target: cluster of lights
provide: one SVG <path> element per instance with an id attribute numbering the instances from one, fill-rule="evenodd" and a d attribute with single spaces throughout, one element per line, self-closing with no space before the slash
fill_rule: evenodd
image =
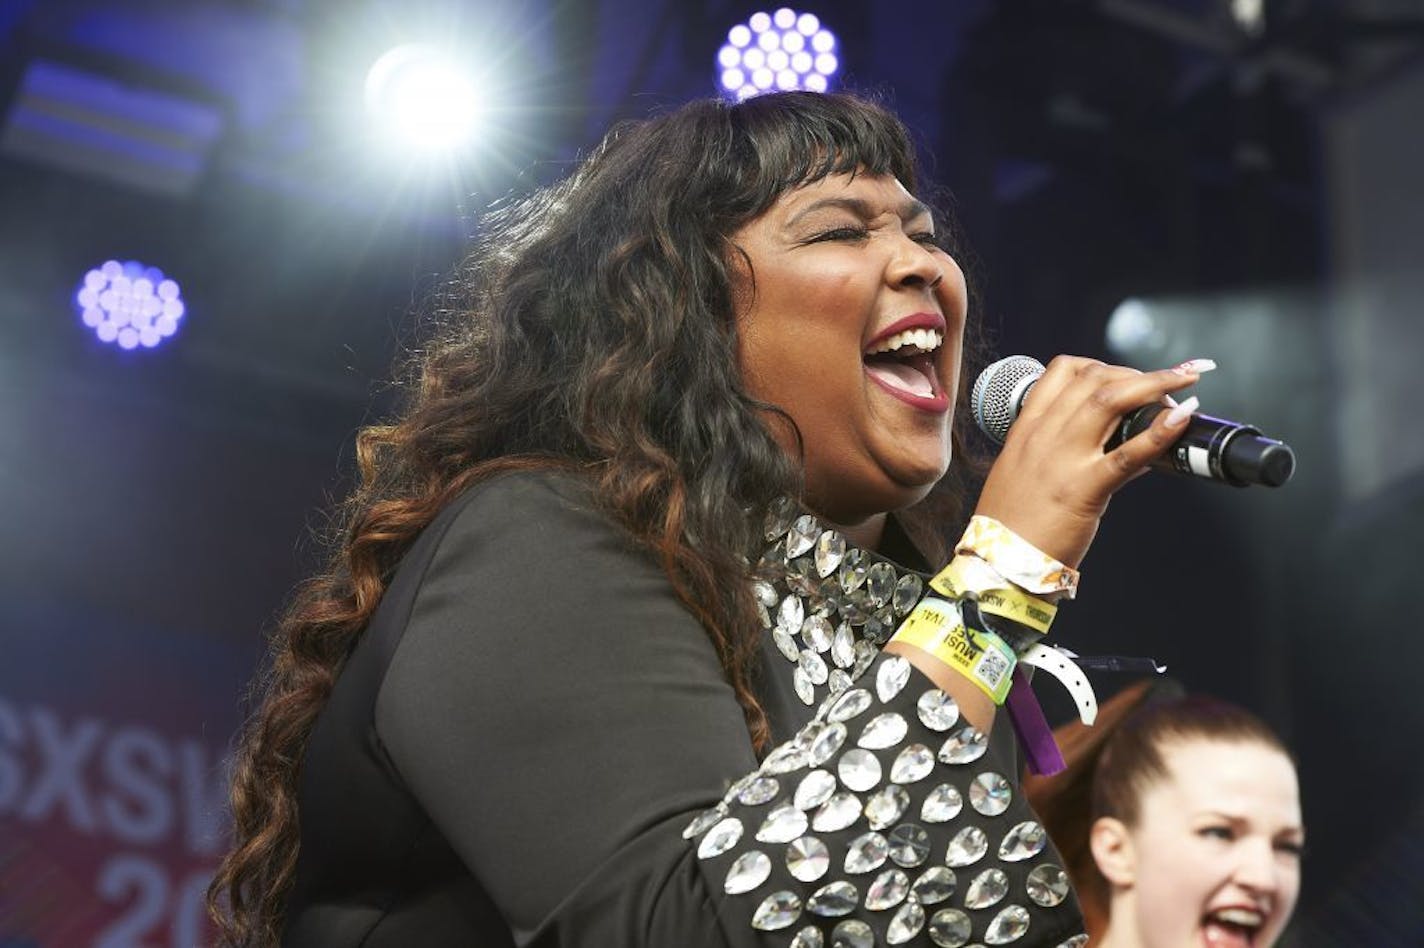
<path id="1" fill-rule="evenodd" d="M 153 348 L 177 332 L 185 311 L 178 284 L 164 276 L 161 270 L 132 260 L 123 264 L 111 259 L 86 274 L 76 295 L 76 301 L 83 323 L 94 331 L 99 340 L 130 350 L 140 347 Z"/>
<path id="2" fill-rule="evenodd" d="M 836 36 L 821 25 L 819 18 L 811 13 L 801 13 L 782 7 L 773 13 L 757 12 L 745 23 L 733 27 L 717 56 L 720 84 L 726 94 L 740 100 L 768 91 L 800 89 L 823 92 L 829 88 L 831 78 L 839 68 Z"/>

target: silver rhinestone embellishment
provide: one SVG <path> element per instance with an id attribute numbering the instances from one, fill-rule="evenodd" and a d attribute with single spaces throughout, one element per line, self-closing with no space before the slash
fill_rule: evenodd
<path id="1" fill-rule="evenodd" d="M 869 568 L 866 578 L 866 585 L 870 602 L 877 608 L 886 605 L 889 601 L 894 589 L 896 578 L 893 568 L 886 562 L 877 562 Z"/>
<path id="2" fill-rule="evenodd" d="M 829 670 L 821 656 L 811 649 L 803 649 L 799 655 L 799 666 L 806 674 L 813 684 L 820 685 L 825 684 L 828 678 Z"/>
<path id="3" fill-rule="evenodd" d="M 844 743 L 848 734 L 846 726 L 842 723 L 837 722 L 823 729 L 812 743 L 809 754 L 810 763 L 814 766 L 819 766 L 825 763 L 836 754 Z"/>
<path id="4" fill-rule="evenodd" d="M 876 687 L 877 695 L 882 703 L 888 703 L 901 691 L 909 679 L 911 668 L 909 661 L 902 656 L 892 656 L 882 663 L 877 672 L 876 681 Z"/>
<path id="5" fill-rule="evenodd" d="M 861 802 L 854 794 L 843 791 L 834 795 L 821 806 L 812 820 L 812 828 L 818 832 L 834 832 L 848 827 L 855 823 L 861 813 Z"/>
<path id="6" fill-rule="evenodd" d="M 954 785 L 946 783 L 937 786 L 926 796 L 921 809 L 921 818 L 927 823 L 943 823 L 954 819 L 962 811 L 963 801 L 960 792 Z"/>
<path id="7" fill-rule="evenodd" d="M 971 806 L 983 816 L 995 816 L 1004 812 L 1010 804 L 1012 796 L 1012 790 L 1006 778 L 996 772 L 985 772 L 976 776 L 969 786 L 968 793 Z"/>
<path id="8" fill-rule="evenodd" d="M 858 903 L 859 893 L 854 885 L 841 879 L 821 887 L 807 900 L 807 910 L 814 914 L 824 917 L 834 917 L 847 915 L 854 911 Z"/>
<path id="9" fill-rule="evenodd" d="M 829 847 L 815 836 L 804 836 L 788 845 L 786 853 L 786 863 L 788 870 L 793 877 L 804 882 L 813 882 L 823 877 L 829 869 L 830 861 Z"/>
<path id="10" fill-rule="evenodd" d="M 905 737 L 908 732 L 908 724 L 902 716 L 894 712 L 886 712 L 874 718 L 866 724 L 857 742 L 860 747 L 874 749 L 885 749 L 899 744 Z"/>
<path id="11" fill-rule="evenodd" d="M 990 945 L 999 945 L 1008 944 L 1018 940 L 1028 931 L 1030 924 L 1030 917 L 1027 910 L 1017 905 L 1009 905 L 1000 911 L 988 925 L 985 935 L 985 942 Z"/>
<path id="12" fill-rule="evenodd" d="M 839 668 L 844 669 L 850 667 L 855 660 L 854 647 L 855 639 L 853 631 L 848 623 L 842 622 L 837 628 L 834 633 L 830 649 L 830 653 L 833 661 Z"/>
<path id="13" fill-rule="evenodd" d="M 919 576 L 912 573 L 908 573 L 899 579 L 892 595 L 892 604 L 896 615 L 902 617 L 908 613 L 920 599 L 923 589 L 923 583 Z"/>
<path id="14" fill-rule="evenodd" d="M 1003 899 L 1008 894 L 1009 886 L 1007 875 L 1001 870 L 996 868 L 989 868 L 978 874 L 967 886 L 964 899 L 965 907 L 974 910 L 990 907 Z"/>
<path id="15" fill-rule="evenodd" d="M 804 621 L 805 616 L 804 605 L 801 599 L 794 594 L 788 594 L 781 602 L 777 612 L 777 626 L 792 634 L 799 632 Z"/>
<path id="16" fill-rule="evenodd" d="M 729 894 L 741 894 L 754 890 L 769 878 L 772 867 L 770 858 L 760 851 L 752 850 L 738 857 L 729 869 L 724 884 L 724 890 Z"/>
<path id="17" fill-rule="evenodd" d="M 879 790 L 867 800 L 864 810 L 869 826 L 876 830 L 882 830 L 895 824 L 904 813 L 910 802 L 909 793 L 902 787 L 892 783 Z"/>
<path id="18" fill-rule="evenodd" d="M 838 574 L 838 581 L 843 592 L 849 594 L 855 592 L 865 583 L 868 567 L 866 553 L 859 549 L 851 549 L 844 555 Z"/>
<path id="19" fill-rule="evenodd" d="M 962 829 L 953 837 L 948 845 L 946 865 L 956 868 L 972 864 L 984 856 L 988 848 L 988 842 L 985 833 L 977 827 L 967 826 Z"/>
<path id="20" fill-rule="evenodd" d="M 825 653 L 831 648 L 834 632 L 828 619 L 819 615 L 813 615 L 806 618 L 801 628 L 802 638 L 808 648 L 818 653 Z"/>
<path id="21" fill-rule="evenodd" d="M 1047 835 L 1042 826 L 1034 821 L 1024 821 L 1012 827 L 1001 842 L 998 851 L 999 858 L 1006 862 L 1020 862 L 1038 855 L 1047 846 Z"/>
<path id="22" fill-rule="evenodd" d="M 828 577 L 839 567 L 847 551 L 847 544 L 843 536 L 835 531 L 827 530 L 817 540 L 814 557 L 815 566 L 820 577 Z"/>
<path id="23" fill-rule="evenodd" d="M 768 774 L 782 774 L 805 767 L 808 763 L 808 756 L 806 750 L 794 743 L 786 743 L 773 750 L 762 763 L 761 770 Z"/>
<path id="24" fill-rule="evenodd" d="M 1070 890 L 1070 884 L 1066 873 L 1061 867 L 1051 864 L 1036 866 L 1029 874 L 1026 881 L 1026 892 L 1030 900 L 1042 907 L 1049 908 L 1057 906 L 1065 900 Z"/>
<path id="25" fill-rule="evenodd" d="M 809 810 L 821 805 L 835 792 L 837 785 L 835 778 L 827 770 L 817 769 L 810 772 L 802 779 L 795 792 L 793 799 L 795 806 L 803 810 Z"/>
<path id="26" fill-rule="evenodd" d="M 873 699 L 870 692 L 863 688 L 853 688 L 839 697 L 828 713 L 827 718 L 831 723 L 841 723 L 855 717 L 870 707 Z"/>
<path id="27" fill-rule="evenodd" d="M 1086 948 L 1090 937 L 1085 933 L 1073 936 L 1063 942 L 1056 948 Z"/>
<path id="28" fill-rule="evenodd" d="M 968 941 L 972 932 L 972 921 L 966 913 L 958 909 L 950 908 L 936 912 L 929 922 L 929 935 L 934 944 L 943 948 L 962 948 Z"/>
<path id="29" fill-rule="evenodd" d="M 700 842 L 697 851 L 698 857 L 702 859 L 712 858 L 730 850 L 740 839 L 743 833 L 743 824 L 737 817 L 728 817 L 715 825 Z"/>
<path id="30" fill-rule="evenodd" d="M 787 948 L 824 948 L 824 939 L 820 930 L 812 924 L 797 932 Z"/>
<path id="31" fill-rule="evenodd" d="M 794 923 L 801 913 L 801 900 L 795 893 L 783 890 L 774 893 L 766 897 L 756 910 L 751 923 L 753 927 L 760 930 L 771 931 L 783 929 Z"/>
<path id="32" fill-rule="evenodd" d="M 950 898 L 955 891 L 957 880 L 954 871 L 944 866 L 931 866 L 912 884 L 911 891 L 921 904 L 932 905 Z"/>
<path id="33" fill-rule="evenodd" d="M 895 827 L 888 836 L 891 860 L 902 867 L 913 868 L 923 864 L 929 855 L 931 845 L 928 832 L 922 827 L 912 823 L 906 823 Z"/>
<path id="34" fill-rule="evenodd" d="M 934 767 L 934 757 L 929 748 L 922 744 L 911 744 L 900 751 L 891 767 L 891 781 L 900 784 L 908 784 L 917 782 L 930 774 Z"/>
<path id="35" fill-rule="evenodd" d="M 803 515 L 798 517 L 793 521 L 788 534 L 786 546 L 788 560 L 798 557 L 812 548 L 823 530 L 812 515 Z"/>
<path id="36" fill-rule="evenodd" d="M 727 815 L 726 806 L 720 804 L 703 812 L 690 823 L 684 830 L 682 834 L 684 839 L 692 839 L 709 829 Z"/>
<path id="37" fill-rule="evenodd" d="M 874 948 L 875 942 L 874 934 L 868 924 L 858 919 L 846 919 L 836 925 L 832 932 L 832 948 Z"/>
<path id="38" fill-rule="evenodd" d="M 885 837 L 877 832 L 868 832 L 852 840 L 848 845 L 844 865 L 845 872 L 852 874 L 861 874 L 873 871 L 881 867 L 888 857 L 888 843 Z"/>
<path id="39" fill-rule="evenodd" d="M 865 902 L 866 908 L 873 911 L 882 911 L 894 907 L 904 900 L 909 890 L 909 878 L 902 870 L 892 869 L 881 873 L 871 884 L 867 890 Z"/>
<path id="40" fill-rule="evenodd" d="M 950 736 L 941 747 L 938 753 L 939 760 L 951 764 L 962 764 L 974 762 L 984 755 L 988 746 L 987 737 L 978 729 L 967 724 Z"/>
<path id="41" fill-rule="evenodd" d="M 795 662 L 799 661 L 800 650 L 790 632 L 780 626 L 776 626 L 772 631 L 773 642 L 781 653 L 788 661 Z"/>
<path id="42" fill-rule="evenodd" d="M 737 798 L 743 805 L 754 806 L 764 804 L 774 799 L 779 792 L 780 788 L 779 782 L 772 777 L 760 776 L 751 782 L 738 793 Z"/>
<path id="43" fill-rule="evenodd" d="M 787 843 L 802 835 L 807 830 L 809 822 L 805 813 L 791 804 L 783 804 L 770 812 L 754 837 L 759 841 L 770 843 Z"/>
<path id="44" fill-rule="evenodd" d="M 934 731 L 943 732 L 954 726 L 958 722 L 960 714 L 957 703 L 953 697 L 936 688 L 925 692 L 917 702 L 917 714 L 922 723 Z"/>
<path id="45" fill-rule="evenodd" d="M 882 776 L 881 764 L 874 754 L 864 749 L 852 749 L 842 755 L 838 764 L 837 773 L 841 781 L 848 789 L 859 792 L 869 791 L 879 784 Z"/>
<path id="46" fill-rule="evenodd" d="M 925 921 L 925 914 L 923 908 L 916 902 L 911 901 L 902 906 L 892 919 L 887 931 L 887 944 L 892 945 L 906 944 L 916 937 L 924 927 Z"/>

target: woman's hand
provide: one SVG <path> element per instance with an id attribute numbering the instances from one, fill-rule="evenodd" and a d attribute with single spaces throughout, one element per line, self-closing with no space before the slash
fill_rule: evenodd
<path id="1" fill-rule="evenodd" d="M 1173 368 L 1149 373 L 1079 357 L 1058 356 L 1033 387 L 985 484 L 975 513 L 996 519 L 1039 549 L 1070 567 L 1078 566 L 1090 545 L 1112 493 L 1140 474 L 1177 439 L 1196 401 L 1191 399 L 1178 410 L 1160 413 L 1148 429 L 1107 453 L 1104 446 L 1126 413 L 1194 384 L 1203 372 L 1215 367 L 1209 360 L 1193 360 Z"/>

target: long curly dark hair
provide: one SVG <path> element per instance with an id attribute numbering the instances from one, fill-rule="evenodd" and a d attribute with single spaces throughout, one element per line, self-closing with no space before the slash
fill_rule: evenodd
<path id="1" fill-rule="evenodd" d="M 343 506 L 329 567 L 302 586 L 273 636 L 270 669 L 256 684 L 263 697 L 238 746 L 232 784 L 233 844 L 209 889 L 209 904 L 227 945 L 275 944 L 298 853 L 297 786 L 306 742 L 343 663 L 375 609 L 399 561 L 419 533 L 451 499 L 477 481 L 510 469 L 561 466 L 587 473 L 607 511 L 658 558 L 680 598 L 713 641 L 759 751 L 768 741 L 768 723 L 751 687 L 760 631 L 745 576 L 768 508 L 777 497 L 800 495 L 799 465 L 777 445 L 763 419 L 773 407 L 749 397 L 741 382 L 734 311 L 732 234 L 790 189 L 838 173 L 889 174 L 916 190 L 914 151 L 899 120 L 875 104 L 847 95 L 783 93 L 737 103 L 697 102 L 655 119 L 616 127 L 568 179 L 492 212 L 482 223 L 481 238 L 453 284 L 458 290 L 410 365 L 405 406 L 394 423 L 363 429 L 356 440 L 361 483 Z M 911 529 L 914 540 L 932 544 L 934 531 Z"/>

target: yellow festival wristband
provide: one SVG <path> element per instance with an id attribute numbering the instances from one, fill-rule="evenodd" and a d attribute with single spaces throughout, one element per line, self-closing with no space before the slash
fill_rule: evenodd
<path id="1" fill-rule="evenodd" d="M 915 646 L 950 666 L 972 682 L 998 705 L 1003 705 L 1009 691 L 1017 658 L 1012 648 L 991 632 L 966 629 L 960 610 L 954 603 L 928 596 L 918 603 L 893 636 L 892 640 Z"/>
<path id="2" fill-rule="evenodd" d="M 968 596 L 976 599 L 980 612 L 1012 620 L 1041 633 L 1047 633 L 1056 615 L 1057 605 L 1029 594 L 1005 582 L 986 563 L 962 554 L 954 557 L 946 567 L 930 581 L 931 589 L 955 600 Z"/>

